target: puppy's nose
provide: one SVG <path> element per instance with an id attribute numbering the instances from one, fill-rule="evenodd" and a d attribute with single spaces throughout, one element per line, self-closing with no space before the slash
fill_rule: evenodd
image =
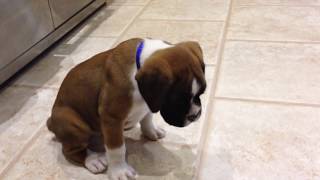
<path id="1" fill-rule="evenodd" d="M 201 109 L 195 114 L 194 114 L 187 116 L 187 119 L 192 122 L 196 120 L 198 117 L 199 119 L 199 117 L 201 114 Z"/>

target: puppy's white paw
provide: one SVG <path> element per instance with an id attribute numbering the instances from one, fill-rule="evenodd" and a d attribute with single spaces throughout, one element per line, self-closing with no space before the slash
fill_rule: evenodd
<path id="1" fill-rule="evenodd" d="M 137 178 L 137 174 L 133 168 L 126 163 L 125 162 L 116 164 L 110 166 L 107 173 L 110 179 L 111 180 L 133 180 Z"/>
<path id="2" fill-rule="evenodd" d="M 161 128 L 155 128 L 153 129 L 146 129 L 142 131 L 144 135 L 145 136 L 149 139 L 155 141 L 159 139 L 161 139 L 165 137 L 166 133 L 166 131 Z"/>
<path id="3" fill-rule="evenodd" d="M 101 153 L 93 152 L 89 150 L 87 152 L 87 156 L 85 160 L 85 167 L 91 172 L 95 174 L 103 172 L 107 167 L 107 158 L 105 153 Z"/>

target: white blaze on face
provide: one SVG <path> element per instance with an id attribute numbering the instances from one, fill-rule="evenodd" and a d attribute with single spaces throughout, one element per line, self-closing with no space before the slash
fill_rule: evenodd
<path id="1" fill-rule="evenodd" d="M 197 104 L 195 104 L 194 99 L 196 94 L 199 92 L 200 88 L 199 84 L 197 82 L 195 78 L 192 82 L 192 89 L 191 87 L 192 94 L 192 98 L 190 100 L 191 106 L 189 111 L 187 115 L 188 118 L 188 116 L 197 115 L 201 109 L 201 105 Z M 185 121 L 185 126 L 191 123 L 193 121 L 191 121 L 187 119 Z M 200 117 L 197 117 L 193 122 L 194 121 Z"/>
<path id="2" fill-rule="evenodd" d="M 200 89 L 199 85 L 195 79 L 194 79 L 192 83 L 192 94 L 191 103 L 191 107 L 189 113 L 190 114 L 197 114 L 201 108 L 201 106 L 194 103 L 194 99 L 196 94 L 198 93 Z"/>
<path id="3" fill-rule="evenodd" d="M 194 79 L 192 82 L 192 95 L 195 96 L 196 92 L 197 94 L 200 88 L 196 80 Z"/>

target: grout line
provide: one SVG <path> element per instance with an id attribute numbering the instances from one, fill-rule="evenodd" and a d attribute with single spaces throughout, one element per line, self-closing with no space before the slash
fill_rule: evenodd
<path id="1" fill-rule="evenodd" d="M 216 62 L 206 62 L 205 60 L 205 65 L 216 65 Z M 215 56 L 211 59 L 214 59 L 215 61 L 216 56 Z"/>
<path id="2" fill-rule="evenodd" d="M 225 39 L 229 42 L 249 42 L 266 43 L 279 43 L 296 44 L 320 44 L 320 41 L 315 41 L 311 42 L 311 41 L 284 41 L 278 40 L 280 41 L 274 40 L 258 40 L 250 39 L 252 40 L 248 39 L 235 39 L 231 38 L 229 39 Z"/>
<path id="3" fill-rule="evenodd" d="M 212 85 L 212 89 L 209 94 L 208 97 L 208 102 L 205 115 L 204 122 L 201 129 L 202 131 L 199 144 L 197 151 L 197 158 L 195 164 L 195 168 L 196 168 L 194 177 L 192 178 L 195 180 L 200 179 L 200 172 L 201 172 L 204 152 L 207 147 L 207 144 L 206 144 L 209 132 L 209 129 L 212 125 L 212 113 L 208 113 L 208 109 L 212 109 L 214 106 L 215 101 L 214 97 L 216 92 L 216 87 L 218 83 L 220 71 L 221 63 L 222 65 L 222 60 L 224 53 L 224 49 L 227 37 L 227 33 L 230 22 L 231 15 L 233 4 L 233 0 L 230 0 L 227 12 L 226 20 L 223 26 L 223 30 L 221 34 L 220 41 L 219 40 L 220 44 L 218 51 L 217 49 L 217 58 L 216 67 L 213 79 Z"/>
<path id="4" fill-rule="evenodd" d="M 233 101 L 246 102 L 255 103 L 264 104 L 273 105 L 290 106 L 298 106 L 309 107 L 313 107 L 320 108 L 320 104 L 312 104 L 306 103 L 292 102 L 288 102 L 268 100 L 250 99 L 244 98 L 226 97 L 220 96 L 215 97 L 213 98 L 217 100 Z"/>
<path id="5" fill-rule="evenodd" d="M 58 90 L 59 88 L 47 86 L 39 86 L 35 85 L 21 84 L 13 84 L 9 86 L 12 87 L 22 88 L 37 89 L 47 89 L 54 90 Z"/>
<path id="6" fill-rule="evenodd" d="M 138 16 L 143 12 L 146 7 L 150 2 L 150 0 L 144 5 L 133 5 L 133 7 L 139 7 L 141 8 L 131 21 L 128 23 L 118 35 L 103 36 L 95 35 L 74 35 L 70 36 L 70 39 L 74 37 L 83 38 L 107 38 L 114 38 L 115 40 L 115 41 L 112 46 L 113 46 L 119 43 L 119 39 L 133 23 Z M 107 5 L 107 7 L 105 8 L 112 7 L 119 7 L 124 5 Z M 64 44 L 65 44 L 65 42 L 61 43 Z M 131 4 L 130 6 L 132 7 Z M 127 6 L 126 4 L 125 6 Z"/>
<path id="7" fill-rule="evenodd" d="M 209 64 L 205 63 L 205 67 L 216 67 L 218 65 L 214 64 Z"/>
<path id="8" fill-rule="evenodd" d="M 144 4 L 139 4 L 141 5 L 137 4 L 112 4 L 108 5 L 107 3 L 107 7 L 143 7 L 146 5 Z"/>
<path id="9" fill-rule="evenodd" d="M 137 18 L 140 20 L 156 21 L 168 21 L 177 22 L 175 21 L 182 22 L 218 22 L 222 23 L 225 21 L 221 20 L 214 20 L 198 19 L 169 19 L 153 18 Z"/>
<path id="10" fill-rule="evenodd" d="M 281 4 L 241 4 L 237 5 L 234 5 L 235 8 L 240 7 L 312 7 L 319 8 L 320 6 L 320 5 L 300 5 L 296 4 L 298 5 Z"/>
<path id="11" fill-rule="evenodd" d="M 114 43 L 113 43 L 112 47 L 120 43 L 120 41 L 125 34 L 129 29 L 130 26 L 135 22 L 136 22 L 137 19 L 149 5 L 151 2 L 151 0 L 149 0 L 141 9 L 135 16 L 132 20 L 132 21 L 127 24 L 123 29 L 123 31 L 119 34 L 118 39 L 117 37 Z"/>
<path id="12" fill-rule="evenodd" d="M 217 66 L 215 65 L 217 64 L 213 63 L 209 62 L 211 63 L 205 62 L 205 65 L 208 66 Z"/>
<path id="13" fill-rule="evenodd" d="M 45 127 L 45 122 L 44 122 L 36 129 L 34 134 L 30 136 L 30 138 L 26 140 L 26 143 L 22 145 L 22 148 L 14 154 L 12 158 L 6 163 L 3 169 L 0 169 L 0 179 L 4 178 L 4 176 L 17 162 L 29 148 L 36 140 L 40 135 L 41 134 L 41 130 Z"/>
<path id="14" fill-rule="evenodd" d="M 119 37 L 116 35 L 105 36 L 95 35 L 73 35 L 75 36 L 70 36 L 70 39 L 74 37 L 81 38 L 107 38 L 105 39 L 111 38 L 109 39 L 114 38 L 115 39 Z M 61 44 L 65 44 L 67 42 L 64 42 Z M 69 40 L 68 38 L 67 40 Z"/>
<path id="15" fill-rule="evenodd" d="M 123 2 L 124 3 L 119 2 L 115 2 L 111 1 L 111 2 L 107 0 L 106 1 L 106 5 L 109 6 L 144 6 L 149 2 L 145 3 L 142 3 L 138 4 L 140 3 L 134 4 L 135 3 L 131 4 L 130 3 L 128 4 L 127 4 Z"/>

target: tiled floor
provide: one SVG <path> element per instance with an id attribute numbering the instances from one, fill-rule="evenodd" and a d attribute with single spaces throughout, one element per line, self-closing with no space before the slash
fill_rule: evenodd
<path id="1" fill-rule="evenodd" d="M 320 0 L 139 0 L 109 0 L 108 4 L 71 33 L 21 73 L 0 91 L 0 179 L 16 180 L 69 179 L 83 180 L 92 179 L 107 179 L 106 174 L 94 175 L 84 169 L 69 164 L 62 155 L 60 145 L 52 139 L 53 135 L 46 130 L 45 122 L 50 112 L 54 98 L 61 82 L 70 68 L 98 52 L 103 51 L 130 37 L 152 37 L 174 42 L 193 40 L 199 41 L 203 48 L 207 67 L 206 76 L 208 83 L 208 89 L 203 97 L 205 112 L 200 121 L 182 129 L 173 128 L 165 124 L 157 113 L 155 119 L 158 124 L 167 130 L 167 137 L 159 142 L 150 142 L 141 138 L 138 127 L 127 133 L 128 161 L 138 172 L 141 180 L 215 180 L 271 180 L 320 180 L 320 94 Z"/>

